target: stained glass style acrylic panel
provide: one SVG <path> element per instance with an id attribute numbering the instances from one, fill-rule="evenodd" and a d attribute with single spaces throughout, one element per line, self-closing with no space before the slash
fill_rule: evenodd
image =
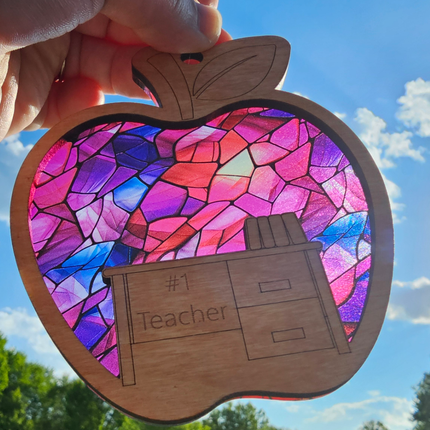
<path id="1" fill-rule="evenodd" d="M 44 157 L 34 178 L 28 207 L 29 225 L 34 253 L 45 283 L 57 307 L 82 344 L 114 375 L 120 375 L 111 288 L 102 281 L 102 269 L 108 267 L 245 251 L 244 228 L 245 218 L 295 212 L 308 239 L 322 243 L 321 258 L 347 337 L 352 340 L 362 316 L 368 291 L 371 266 L 371 233 L 368 205 L 361 183 L 347 157 L 333 141 L 309 122 L 285 111 L 256 107 L 236 110 L 222 115 L 202 126 L 181 130 L 160 128 L 137 122 L 104 123 L 59 140 Z"/>

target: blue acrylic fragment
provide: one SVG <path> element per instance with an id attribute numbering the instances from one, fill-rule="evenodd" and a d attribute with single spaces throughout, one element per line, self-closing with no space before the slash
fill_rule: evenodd
<path id="1" fill-rule="evenodd" d="M 149 166 L 140 174 L 140 178 L 147 184 L 152 185 L 168 168 L 174 164 L 174 160 L 171 158 L 167 158 L 165 159 L 161 159 L 153 163 Z"/>
<path id="2" fill-rule="evenodd" d="M 143 184 L 138 178 L 134 177 L 129 180 L 114 190 L 114 198 L 115 204 L 125 210 L 130 212 L 134 210 L 139 204 L 147 192 L 148 190 L 148 185 Z"/>
<path id="3" fill-rule="evenodd" d="M 158 157 L 158 153 L 155 145 L 149 142 L 143 142 L 143 143 L 127 151 L 126 153 L 131 156 L 139 160 L 149 163 L 155 161 Z"/>
<path id="4" fill-rule="evenodd" d="M 97 268 L 103 265 L 107 258 L 115 242 L 111 241 L 112 242 L 108 242 L 97 244 L 92 245 L 80 251 L 76 254 L 72 256 L 63 263 L 61 267 L 69 267 L 84 266 L 85 269 L 93 268 Z"/>
<path id="5" fill-rule="evenodd" d="M 274 117 L 292 117 L 296 116 L 290 113 L 274 109 L 269 109 L 271 110 L 264 111 L 260 113 L 261 116 Z"/>
<path id="6" fill-rule="evenodd" d="M 154 138 L 157 133 L 162 129 L 155 127 L 153 127 L 149 125 L 145 125 L 145 126 L 132 129 L 127 131 L 127 134 L 131 134 L 140 136 L 152 142 L 154 141 Z"/>

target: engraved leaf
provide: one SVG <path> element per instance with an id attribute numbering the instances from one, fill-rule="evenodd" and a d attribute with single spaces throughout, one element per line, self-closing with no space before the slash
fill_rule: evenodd
<path id="1" fill-rule="evenodd" d="M 213 59 L 199 72 L 194 83 L 193 90 L 193 94 L 197 99 L 206 100 L 225 100 L 241 96 L 250 92 L 259 86 L 264 80 L 272 67 L 276 51 L 276 46 L 272 44 L 266 45 L 243 47 L 223 54 Z"/>

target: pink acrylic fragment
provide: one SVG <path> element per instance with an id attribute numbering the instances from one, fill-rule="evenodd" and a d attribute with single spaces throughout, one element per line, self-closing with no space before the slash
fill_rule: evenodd
<path id="1" fill-rule="evenodd" d="M 57 285 L 47 277 L 45 276 L 44 275 L 43 279 L 46 286 L 50 294 L 54 291 Z"/>
<path id="2" fill-rule="evenodd" d="M 187 221 L 187 217 L 175 217 L 171 218 L 167 218 L 155 221 L 148 225 L 148 235 L 152 237 L 161 241 L 164 241 L 170 236 L 181 226 Z"/>
<path id="3" fill-rule="evenodd" d="M 66 171 L 76 166 L 77 161 L 78 157 L 78 149 L 74 147 L 73 147 L 70 152 L 69 159 L 68 157 L 67 163 L 65 167 L 65 171 Z"/>
<path id="4" fill-rule="evenodd" d="M 245 251 L 246 247 L 244 235 L 244 231 L 240 230 L 239 232 L 223 245 L 218 249 L 217 254 L 221 254 L 235 252 Z"/>
<path id="5" fill-rule="evenodd" d="M 220 241 L 222 237 L 222 231 L 204 230 L 201 233 L 201 238 L 198 247 L 196 255 L 199 256 L 214 255 L 217 251 Z"/>
<path id="6" fill-rule="evenodd" d="M 48 174 L 52 176 L 57 176 L 63 173 L 65 167 L 68 160 L 69 154 L 72 146 L 72 142 L 69 142 L 64 140 L 60 140 L 54 150 L 54 151 L 51 150 L 52 155 L 49 160 L 45 165 L 43 170 Z"/>
<path id="7" fill-rule="evenodd" d="M 82 312 L 84 313 L 100 303 L 101 302 L 106 298 L 108 292 L 108 288 L 106 287 L 96 292 L 96 293 L 86 299 L 88 300 L 85 301 L 85 305 Z"/>
<path id="8" fill-rule="evenodd" d="M 325 252 L 323 257 L 322 262 L 326 272 L 328 280 L 330 283 L 353 267 L 357 262 L 356 258 L 336 243 Z"/>
<path id="9" fill-rule="evenodd" d="M 315 126 L 309 122 L 307 122 L 307 125 L 309 132 L 310 137 L 313 138 L 318 135 L 318 134 L 322 132 Z"/>
<path id="10" fill-rule="evenodd" d="M 324 193 L 323 189 L 310 177 L 309 176 L 305 176 L 291 182 L 292 185 L 300 186 L 301 187 L 314 191 L 321 193 Z"/>
<path id="11" fill-rule="evenodd" d="M 30 232 L 32 243 L 36 244 L 37 242 L 49 240 L 53 234 L 60 223 L 61 220 L 57 217 L 42 213 L 39 213 L 30 223 Z"/>
<path id="12" fill-rule="evenodd" d="M 39 208 L 44 208 L 58 204 L 62 202 L 66 197 L 70 186 L 76 174 L 77 170 L 76 167 L 52 180 L 48 183 L 37 188 L 34 194 L 34 200 Z"/>
<path id="13" fill-rule="evenodd" d="M 196 230 L 200 230 L 202 228 L 208 223 L 223 210 L 229 205 L 230 202 L 222 201 L 220 202 L 211 203 L 204 207 L 194 216 L 189 220 L 188 224 Z"/>
<path id="14" fill-rule="evenodd" d="M 336 167 L 319 167 L 311 166 L 309 170 L 309 172 L 311 176 L 316 182 L 320 183 L 324 182 L 332 177 L 336 172 L 337 171 Z"/>
<path id="15" fill-rule="evenodd" d="M 164 255 L 159 261 L 171 261 L 175 259 L 175 252 L 173 251 L 171 252 L 170 252 Z"/>
<path id="16" fill-rule="evenodd" d="M 103 200 L 103 209 L 99 219 L 93 231 L 92 237 L 97 242 L 104 242 L 118 239 L 122 233 L 129 217 L 128 213 L 114 204 L 112 193 L 108 193 Z"/>
<path id="17" fill-rule="evenodd" d="M 98 194 L 98 198 L 106 194 L 125 182 L 129 179 L 136 174 L 136 170 L 121 166 L 120 166 L 106 183 L 103 187 Z"/>
<path id="18" fill-rule="evenodd" d="M 233 130 L 230 130 L 226 135 L 220 142 L 221 151 L 221 155 L 220 160 L 221 164 L 224 164 L 248 146 L 248 143 L 239 135 Z"/>
<path id="19" fill-rule="evenodd" d="M 330 287 L 337 307 L 347 300 L 351 293 L 354 286 L 355 267 L 353 267 L 344 274 L 334 281 L 330 283 Z"/>
<path id="20" fill-rule="evenodd" d="M 333 218 L 331 221 L 331 225 L 332 224 L 339 219 L 345 216 L 347 213 L 342 207 Z"/>
<path id="21" fill-rule="evenodd" d="M 345 198 L 345 202 L 344 207 L 349 212 L 355 212 L 364 211 L 368 210 L 368 206 L 366 201 L 362 187 L 358 178 L 355 174 L 351 166 L 349 166 L 344 169 L 346 177 L 347 187 Z"/>
<path id="22" fill-rule="evenodd" d="M 217 201 L 234 200 L 236 199 L 246 192 L 249 182 L 249 178 L 238 176 L 226 176 L 216 175 L 213 180 L 210 188 L 209 195 L 208 199 L 209 203 Z"/>
<path id="23" fill-rule="evenodd" d="M 144 240 L 136 236 L 135 236 L 125 229 L 121 238 L 121 242 L 126 245 L 138 249 L 142 249 L 144 245 Z"/>
<path id="24" fill-rule="evenodd" d="M 70 206 L 72 210 L 76 211 L 91 203 L 93 201 L 96 196 L 95 194 L 87 194 L 69 193 L 67 197 L 67 202 Z"/>
<path id="25" fill-rule="evenodd" d="M 271 138 L 271 142 L 286 149 L 290 151 L 294 151 L 298 147 L 299 137 L 299 120 L 296 118 L 290 121 L 286 124 L 281 127 L 273 133 Z"/>
<path id="26" fill-rule="evenodd" d="M 285 183 L 277 173 L 269 166 L 265 166 L 255 169 L 249 188 L 249 193 L 254 195 L 264 200 L 272 202 L 276 199 L 283 188 Z"/>
<path id="27" fill-rule="evenodd" d="M 108 370 L 115 376 L 119 376 L 119 366 L 118 353 L 118 349 L 116 348 L 111 351 L 100 361 L 103 366 Z"/>
<path id="28" fill-rule="evenodd" d="M 113 136 L 112 131 L 101 131 L 97 133 L 90 136 L 84 143 L 80 145 L 79 150 L 79 161 L 80 163 L 86 160 L 93 155 L 109 141 Z"/>
<path id="29" fill-rule="evenodd" d="M 78 138 L 81 139 L 90 135 L 102 129 L 107 125 L 109 124 L 105 123 L 104 123 L 85 130 L 79 134 Z"/>
<path id="30" fill-rule="evenodd" d="M 68 310 L 87 297 L 88 294 L 85 288 L 72 276 L 63 281 L 61 284 L 60 283 L 52 295 L 53 300 L 58 308 L 62 313 Z"/>
<path id="31" fill-rule="evenodd" d="M 208 122 L 206 125 L 210 127 L 219 127 L 222 122 L 228 117 L 229 113 L 227 113 L 222 115 L 221 115 Z"/>
<path id="32" fill-rule="evenodd" d="M 234 127 L 235 131 L 244 138 L 247 142 L 252 143 L 260 138 L 283 124 L 284 120 L 275 118 L 256 116 L 246 116 L 239 124 Z"/>
<path id="33" fill-rule="evenodd" d="M 157 147 L 159 153 L 161 158 L 169 158 L 173 157 L 174 151 L 174 146 L 179 139 L 196 129 L 188 129 L 186 130 L 164 130 L 158 134 L 155 140 Z"/>
<path id="34" fill-rule="evenodd" d="M 116 333 L 115 326 L 112 326 L 108 332 L 103 338 L 97 345 L 92 352 L 93 356 L 97 356 L 103 353 L 114 345 L 116 344 Z"/>
<path id="35" fill-rule="evenodd" d="M 82 244 L 83 240 L 82 236 L 76 225 L 70 222 L 63 220 L 60 224 L 42 252 L 38 255 L 37 260 L 40 270 L 42 274 L 46 273 L 50 269 L 63 262 L 76 248 Z"/>
<path id="36" fill-rule="evenodd" d="M 297 212 L 305 207 L 310 193 L 308 190 L 298 187 L 290 185 L 287 185 L 279 196 L 275 201 L 272 208 L 272 214 L 281 214 L 291 212 Z"/>
<path id="37" fill-rule="evenodd" d="M 225 242 L 235 235 L 238 231 L 242 229 L 244 224 L 244 220 L 248 217 L 247 213 L 233 206 L 227 208 L 205 227 L 202 232 L 201 243 L 199 247 L 198 255 L 210 255 L 205 253 L 217 246 L 220 241 Z"/>
<path id="38" fill-rule="evenodd" d="M 344 168 L 350 164 L 350 163 L 346 156 L 344 155 L 343 154 L 341 161 L 339 162 L 338 169 L 339 171 L 344 169 Z"/>
<path id="39" fill-rule="evenodd" d="M 178 250 L 176 258 L 178 259 L 189 258 L 195 257 L 197 248 L 199 242 L 200 236 L 200 232 L 195 235 L 179 250 Z"/>
<path id="40" fill-rule="evenodd" d="M 222 139 L 226 133 L 226 131 L 212 128 L 207 126 L 203 126 L 193 131 L 179 140 L 175 146 L 176 157 L 178 161 L 190 161 L 193 159 L 194 162 L 207 162 L 216 161 L 213 159 L 215 143 Z"/>
<path id="41" fill-rule="evenodd" d="M 356 278 L 360 278 L 364 273 L 370 269 L 371 265 L 371 255 L 370 255 L 364 259 L 364 260 L 357 264 L 356 273 Z"/>
<path id="42" fill-rule="evenodd" d="M 346 182 L 344 172 L 340 172 L 329 180 L 327 182 L 323 183 L 323 187 L 329 197 L 336 207 L 340 208 L 343 204 L 346 190 Z"/>
<path id="43" fill-rule="evenodd" d="M 281 177 L 286 181 L 290 181 L 294 179 L 298 178 L 307 174 L 308 169 L 309 157 L 312 144 L 308 143 L 293 152 L 282 160 L 275 164 L 276 170 Z"/>
<path id="44" fill-rule="evenodd" d="M 76 221 L 72 213 L 66 204 L 62 203 L 61 204 L 47 208 L 45 209 L 45 213 L 48 213 L 59 217 L 67 220 L 72 222 Z"/>
<path id="45" fill-rule="evenodd" d="M 35 181 L 35 185 L 39 186 L 44 184 L 48 182 L 53 179 L 53 176 L 49 175 L 48 174 L 44 172 L 40 172 L 37 177 L 37 180 Z"/>
<path id="46" fill-rule="evenodd" d="M 151 252 L 161 244 L 161 241 L 153 238 L 151 236 L 147 236 L 145 241 L 144 250 L 147 252 Z"/>
<path id="47" fill-rule="evenodd" d="M 311 191 L 308 204 L 302 216 L 302 226 L 309 240 L 316 236 L 318 234 L 322 233 L 329 224 L 337 212 L 336 208 L 334 206 L 326 196 Z"/>
<path id="48" fill-rule="evenodd" d="M 136 122 L 125 122 L 122 126 L 120 130 L 120 132 L 124 132 L 133 129 L 138 128 L 143 126 L 144 124 Z"/>
<path id="49" fill-rule="evenodd" d="M 34 252 L 38 252 L 42 250 L 46 244 L 47 244 L 48 240 L 44 240 L 36 243 L 33 243 L 33 250 Z"/>
<path id="50" fill-rule="evenodd" d="M 78 220 L 80 226 L 83 233 L 86 238 L 92 234 L 93 230 L 99 219 L 100 215 L 103 205 L 102 199 L 99 199 L 91 204 L 76 212 L 76 216 Z"/>
<path id="51" fill-rule="evenodd" d="M 34 203 L 35 202 L 31 202 L 31 204 L 29 206 L 29 215 L 30 219 L 32 219 L 36 216 L 38 212 L 38 208 L 37 207 Z"/>
<path id="52" fill-rule="evenodd" d="M 84 303 L 85 302 L 80 303 L 64 313 L 63 312 L 63 316 L 70 328 L 73 328 L 81 314 Z"/>
<path id="53" fill-rule="evenodd" d="M 207 199 L 208 192 L 207 188 L 199 188 L 189 187 L 188 190 L 189 196 L 198 200 L 205 202 Z"/>
<path id="54" fill-rule="evenodd" d="M 271 211 L 272 205 L 267 201 L 259 198 L 248 193 L 247 193 L 236 200 L 235 205 L 240 208 L 247 212 L 251 215 L 255 217 L 262 216 L 269 216 Z"/>
<path id="55" fill-rule="evenodd" d="M 288 151 L 275 145 L 273 145 L 267 142 L 260 143 L 256 143 L 250 146 L 250 151 L 253 159 L 257 166 L 263 165 L 271 163 L 279 160 L 288 154 Z"/>
<path id="56" fill-rule="evenodd" d="M 299 132 L 299 146 L 301 146 L 305 144 L 309 139 L 309 137 L 307 129 L 305 123 L 301 123 L 300 125 Z"/>

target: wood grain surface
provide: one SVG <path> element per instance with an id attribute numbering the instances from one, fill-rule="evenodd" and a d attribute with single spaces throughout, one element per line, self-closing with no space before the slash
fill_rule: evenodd
<path id="1" fill-rule="evenodd" d="M 369 354 L 381 329 L 388 302 L 393 266 L 393 228 L 388 198 L 380 173 L 364 145 L 344 123 L 325 109 L 307 99 L 274 89 L 284 77 L 288 64 L 290 49 L 288 42 L 276 37 L 257 37 L 225 43 L 204 53 L 199 64 L 188 64 L 184 56 L 160 53 L 150 48 L 145 49 L 134 58 L 133 69 L 136 82 L 147 87 L 161 107 L 156 107 L 134 103 L 120 103 L 92 108 L 74 115 L 54 127 L 37 143 L 24 162 L 14 188 L 11 212 L 12 239 L 17 262 L 24 284 L 41 320 L 60 351 L 82 379 L 97 393 L 118 408 L 133 416 L 157 423 L 180 423 L 195 419 L 222 402 L 238 396 L 272 396 L 296 399 L 310 398 L 328 393 L 345 383 L 357 372 Z M 100 117 L 112 118 L 116 115 L 127 115 L 157 126 L 182 128 L 202 125 L 219 114 L 239 108 L 252 106 L 270 107 L 287 111 L 306 119 L 326 133 L 349 159 L 364 188 L 371 220 L 373 266 L 367 302 L 358 331 L 350 344 L 346 340 L 321 261 L 316 244 L 307 242 L 294 214 L 264 218 L 249 218 L 246 222 L 247 251 L 236 253 L 118 268 L 105 269 L 104 274 L 113 287 L 122 377 L 117 378 L 100 365 L 72 332 L 54 303 L 40 273 L 31 244 L 28 222 L 28 202 L 35 173 L 42 159 L 56 141 L 71 129 Z"/>

